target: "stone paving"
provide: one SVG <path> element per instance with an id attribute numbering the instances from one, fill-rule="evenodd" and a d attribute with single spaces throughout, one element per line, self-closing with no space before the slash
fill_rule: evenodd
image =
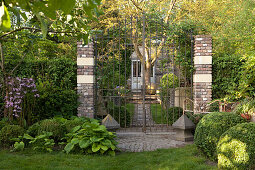
<path id="1" fill-rule="evenodd" d="M 139 103 L 137 104 L 135 104 L 135 109 L 132 121 L 132 126 L 142 126 L 144 122 L 143 108 L 143 104 Z M 152 125 L 155 123 L 152 118 L 152 116 L 150 110 L 150 104 L 145 104 L 146 118 L 146 124 L 151 126 Z"/>
<path id="2" fill-rule="evenodd" d="M 159 149 L 165 148 L 175 148 L 185 146 L 186 144 L 190 144 L 194 142 L 186 142 L 178 141 L 174 139 L 175 132 L 155 132 L 151 133 L 135 132 L 117 132 L 117 141 L 119 142 L 118 147 L 121 151 L 133 152 L 152 151 Z"/>

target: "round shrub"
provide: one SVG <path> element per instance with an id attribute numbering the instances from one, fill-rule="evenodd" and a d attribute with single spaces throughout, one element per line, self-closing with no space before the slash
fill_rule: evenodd
<path id="1" fill-rule="evenodd" d="M 183 109 L 180 107 L 171 107 L 165 111 L 165 115 L 167 120 L 168 118 L 168 123 L 171 124 L 171 125 L 181 117 L 183 113 Z"/>
<path id="2" fill-rule="evenodd" d="M 40 125 L 38 121 L 37 123 L 35 123 L 28 128 L 27 133 L 32 136 L 34 137 L 38 135 L 38 132 L 40 128 Z"/>
<path id="3" fill-rule="evenodd" d="M 0 132 L 0 138 L 1 146 L 4 147 L 9 147 L 11 146 L 16 142 L 10 139 L 16 138 L 23 135 L 24 133 L 24 129 L 21 127 L 17 125 L 7 125 L 3 127 Z"/>
<path id="4" fill-rule="evenodd" d="M 217 146 L 218 162 L 218 168 L 221 169 L 254 169 L 255 167 L 255 141 L 254 143 L 255 137 L 255 123 L 243 123 L 235 126 L 231 128 L 224 133 L 222 135 L 219 141 Z"/>
<path id="5" fill-rule="evenodd" d="M 66 133 L 66 129 L 64 125 L 65 124 L 58 120 L 53 118 L 54 119 L 46 119 L 36 123 L 29 127 L 28 131 L 26 132 L 30 135 L 34 137 L 38 135 L 44 134 L 43 133 L 44 131 L 48 132 L 52 132 L 53 134 L 52 136 L 55 141 L 55 142 L 59 141 L 63 138 Z"/>
<path id="6" fill-rule="evenodd" d="M 199 122 L 196 128 L 194 139 L 194 141 L 196 145 L 204 154 L 210 158 L 210 159 L 215 160 L 217 159 L 216 148 L 218 142 L 221 135 L 231 127 L 232 127 L 240 123 L 244 123 L 245 121 L 242 117 L 236 114 L 223 112 L 219 113 L 215 112 L 216 113 L 211 113 L 204 116 Z"/>
<path id="7" fill-rule="evenodd" d="M 174 95 L 175 91 L 174 89 L 180 85 L 179 78 L 175 75 L 172 73 L 166 73 L 168 74 L 164 74 L 160 80 L 160 85 L 159 83 L 160 91 L 160 95 L 162 103 L 165 106 L 163 107 L 167 107 L 169 105 L 170 101 L 174 100 Z"/>

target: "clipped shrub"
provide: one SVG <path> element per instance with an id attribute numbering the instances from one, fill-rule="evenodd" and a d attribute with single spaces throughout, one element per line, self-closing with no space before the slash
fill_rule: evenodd
<path id="1" fill-rule="evenodd" d="M 11 139 L 15 138 L 19 138 L 18 137 L 23 135 L 24 133 L 24 129 L 21 127 L 17 125 L 7 125 L 3 127 L 0 132 L 0 138 L 1 146 L 4 147 L 9 147 L 11 146 L 16 142 Z"/>
<path id="2" fill-rule="evenodd" d="M 43 133 L 44 131 L 48 132 L 52 132 L 52 136 L 55 141 L 60 141 L 64 136 L 66 132 L 66 130 L 63 124 L 57 120 L 55 119 L 46 119 L 40 122 L 40 129 L 39 127 L 38 135 Z"/>
<path id="3" fill-rule="evenodd" d="M 194 142 L 199 149 L 207 156 L 211 159 L 213 160 L 217 160 L 216 147 L 221 135 L 231 127 L 241 123 L 244 123 L 245 121 L 242 117 L 236 114 L 230 113 L 220 112 L 222 113 L 214 112 L 216 113 L 211 113 L 204 116 L 199 122 L 196 128 L 194 139 Z"/>
<path id="4" fill-rule="evenodd" d="M 98 121 L 94 119 L 91 119 L 91 121 L 88 121 L 81 126 L 77 126 L 73 128 L 71 132 L 67 134 L 66 135 L 65 140 L 66 138 L 66 144 L 64 150 L 66 153 L 73 152 L 79 152 L 89 154 L 97 153 L 115 155 L 115 152 L 117 143 L 114 139 L 116 136 L 111 132 L 107 131 L 106 127 L 102 125 L 100 125 Z"/>
<path id="5" fill-rule="evenodd" d="M 40 130 L 40 125 L 38 121 L 37 123 L 35 123 L 28 128 L 27 133 L 32 136 L 35 137 L 37 134 L 38 136 L 39 128 Z"/>
<path id="6" fill-rule="evenodd" d="M 109 114 L 119 123 L 121 127 L 129 127 L 130 125 L 130 113 L 126 107 L 124 106 L 111 105 L 109 108 Z"/>
<path id="7" fill-rule="evenodd" d="M 166 118 L 167 120 L 168 118 L 168 123 L 172 125 L 172 124 L 180 118 L 183 113 L 183 109 L 180 107 L 171 107 L 167 109 L 164 114 Z"/>
<path id="8" fill-rule="evenodd" d="M 221 169 L 254 169 L 255 167 L 255 141 L 254 143 L 255 135 L 255 123 L 242 123 L 232 127 L 224 133 L 222 135 L 217 145 L 218 164 L 218 168 Z"/>
<path id="9" fill-rule="evenodd" d="M 64 123 L 59 120 L 55 118 L 51 119 L 46 119 L 41 121 L 34 124 L 28 128 L 27 133 L 33 137 L 43 134 L 45 132 L 52 132 L 52 135 L 51 135 L 55 142 L 57 142 L 61 140 L 64 136 L 66 132 L 66 129 Z"/>

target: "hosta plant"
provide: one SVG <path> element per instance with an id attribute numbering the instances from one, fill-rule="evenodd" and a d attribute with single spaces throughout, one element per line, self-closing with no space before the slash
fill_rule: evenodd
<path id="1" fill-rule="evenodd" d="M 74 127 L 70 133 L 66 134 L 66 137 L 64 138 L 65 142 L 66 140 L 64 150 L 66 153 L 78 151 L 88 154 L 98 153 L 103 154 L 115 155 L 115 152 L 117 143 L 114 139 L 116 136 L 111 132 L 107 131 L 106 127 L 102 125 L 99 124 L 98 121 L 94 120 L 93 121 L 87 122 L 82 125 L 83 126 L 78 126 Z"/>
<path id="2" fill-rule="evenodd" d="M 43 133 L 35 137 L 33 137 L 27 134 L 24 134 L 24 136 L 20 136 L 17 138 L 13 138 L 12 140 L 16 141 L 14 145 L 14 147 L 13 151 L 19 151 L 24 149 L 25 145 L 26 142 L 23 141 L 30 141 L 26 143 L 29 143 L 31 145 L 33 150 L 42 151 L 52 152 L 53 151 L 52 149 L 55 144 L 54 140 L 52 139 L 51 138 L 53 133 L 51 132 L 43 132 Z"/>

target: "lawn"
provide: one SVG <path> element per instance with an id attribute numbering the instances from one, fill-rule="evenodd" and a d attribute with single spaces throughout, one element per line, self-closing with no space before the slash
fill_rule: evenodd
<path id="1" fill-rule="evenodd" d="M 213 166 L 207 163 L 208 162 L 199 152 L 194 145 L 188 145 L 182 148 L 162 149 L 155 151 L 151 152 L 131 153 L 119 153 L 114 157 L 108 156 L 71 154 L 68 155 L 62 152 L 44 153 L 33 152 L 27 150 L 22 152 L 12 153 L 8 151 L 0 151 L 0 169 L 65 169 L 100 169 L 104 170 L 109 169 L 167 169 L 176 170 L 174 169 L 186 170 L 193 170 L 216 169 L 216 166 Z"/>

